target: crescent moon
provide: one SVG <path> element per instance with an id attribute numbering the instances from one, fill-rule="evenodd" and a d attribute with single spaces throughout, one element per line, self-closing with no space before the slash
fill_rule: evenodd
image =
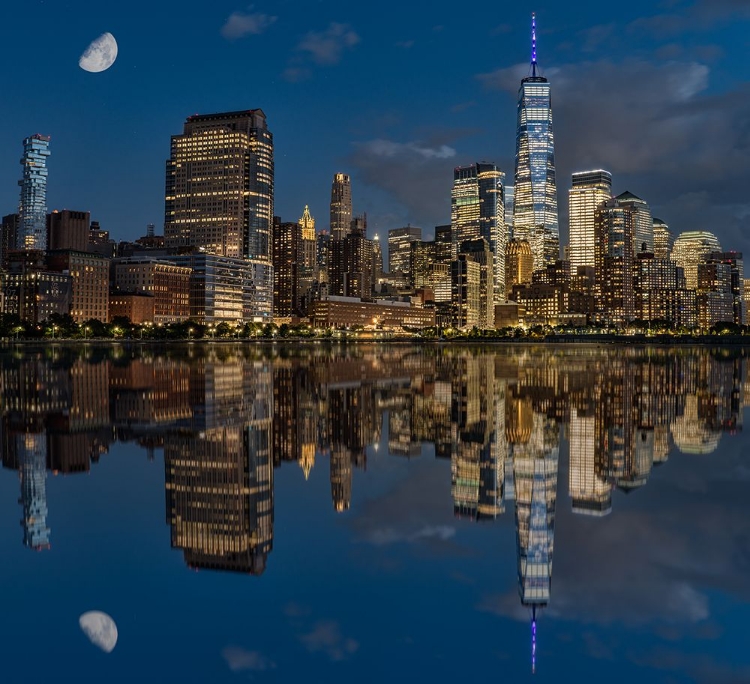
<path id="1" fill-rule="evenodd" d="M 115 647 L 118 637 L 118 633 L 116 625 L 113 619 L 107 614 L 100 611 L 90 611 L 83 614 L 79 617 L 79 625 L 81 629 L 91 642 L 93 644 L 105 652 L 110 653 Z"/>
<path id="2" fill-rule="evenodd" d="M 96 73 L 107 70 L 115 62 L 118 52 L 118 45 L 112 33 L 106 32 L 93 41 L 87 48 L 81 56 L 79 60 L 79 67 L 84 70 L 89 72 Z"/>

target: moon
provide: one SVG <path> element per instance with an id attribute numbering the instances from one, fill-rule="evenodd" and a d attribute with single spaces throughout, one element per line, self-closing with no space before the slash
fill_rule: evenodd
<path id="1" fill-rule="evenodd" d="M 105 652 L 110 653 L 115 648 L 118 637 L 118 631 L 115 622 L 108 614 L 98 611 L 90 611 L 83 614 L 79 617 L 79 625 L 81 629 L 91 642 Z"/>
<path id="2" fill-rule="evenodd" d="M 81 56 L 79 60 L 79 65 L 83 70 L 94 73 L 105 71 L 115 62 L 118 52 L 117 42 L 111 33 L 106 32 L 93 41 L 87 48 Z"/>

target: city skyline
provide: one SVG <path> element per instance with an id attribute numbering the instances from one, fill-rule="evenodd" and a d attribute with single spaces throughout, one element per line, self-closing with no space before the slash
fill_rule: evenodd
<path id="1" fill-rule="evenodd" d="M 85 18 L 69 38 L 83 44 L 60 46 L 76 54 L 91 40 L 92 24 L 103 22 L 117 36 L 121 51 L 116 64 L 103 75 L 84 74 L 56 56 L 49 72 L 56 85 L 9 104 L 9 124 L 3 132 L 6 149 L 14 149 L 33 130 L 52 137 L 48 208 L 89 211 L 122 240 L 139 236 L 147 223 L 160 223 L 160 185 L 166 138 L 189 111 L 224 111 L 262 106 L 277 140 L 277 214 L 291 221 L 306 203 L 316 217 L 326 216 L 329 177 L 336 172 L 350 173 L 355 190 L 355 213 L 367 213 L 372 235 L 410 223 L 429 231 L 448 220 L 451 168 L 480 159 L 492 159 L 508 175 L 512 170 L 514 101 L 520 79 L 528 74 L 528 18 L 534 9 L 540 19 L 543 63 L 554 93 L 561 242 L 567 241 L 566 198 L 570 173 L 588 168 L 608 168 L 615 179 L 614 193 L 629 190 L 643 198 L 676 234 L 692 229 L 715 230 L 722 243 L 747 252 L 747 240 L 739 233 L 745 211 L 740 191 L 745 161 L 717 167 L 742 141 L 725 134 L 733 117 L 741 116 L 742 67 L 722 70 L 750 15 L 742 7 L 699 1 L 673 4 L 669 11 L 634 3 L 632 19 L 624 26 L 616 13 L 598 15 L 597 25 L 586 24 L 586 12 L 574 19 L 548 3 L 509 8 L 497 25 L 486 28 L 478 8 L 450 26 L 419 27 L 408 12 L 403 25 L 376 37 L 372 31 L 380 26 L 366 10 L 346 10 L 338 4 L 285 17 L 284 8 L 216 8 L 214 36 L 194 72 L 177 70 L 174 80 L 164 91 L 156 90 L 156 79 L 189 48 L 174 43 L 182 36 L 196 38 L 209 30 L 182 19 L 174 29 L 163 28 L 169 11 L 154 16 L 151 27 L 134 26 L 116 9 Z M 254 84 L 256 91 L 240 96 L 229 86 L 238 56 L 278 40 L 284 30 L 297 44 L 290 57 L 269 64 Z M 328 104 L 329 127 L 312 140 L 282 101 L 291 98 Z M 486 46 L 469 66 L 449 67 L 447 42 L 486 32 Z M 0 167 L 0 198 L 7 214 L 15 211 L 17 171 L 15 150 Z M 417 74 L 426 93 L 407 116 L 396 104 Z M 6 78 L 8 89 L 50 57 L 42 49 Z M 133 47 L 140 32 L 150 36 L 156 29 L 169 34 L 164 46 L 149 45 L 138 55 Z M 210 86 L 184 90 L 187 81 L 218 67 L 221 76 Z M 323 99 L 341 78 L 349 82 L 345 107 L 340 99 Z M 379 74 L 372 74 L 365 66 L 374 49 L 384 55 Z M 432 84 L 459 78 L 463 84 L 440 96 Z M 48 104 L 61 88 L 74 97 L 61 109 Z M 594 101 L 593 83 L 603 83 L 594 108 L 580 117 L 582 103 Z M 441 123 L 434 111 L 450 111 L 449 123 Z M 394 65 L 408 63 L 404 74 L 394 79 Z M 45 6 L 43 14 L 55 23 L 56 10 Z M 26 9 L 8 8 L 7 22 Z M 632 89 L 626 96 L 617 83 L 626 80 Z M 697 113 L 689 123 L 674 127 L 691 112 Z"/>

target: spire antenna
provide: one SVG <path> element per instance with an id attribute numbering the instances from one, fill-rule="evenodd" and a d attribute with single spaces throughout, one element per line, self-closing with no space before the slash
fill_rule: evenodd
<path id="1" fill-rule="evenodd" d="M 532 611 L 531 636 L 531 668 L 532 674 L 536 674 L 536 656 L 537 634 L 536 609 L 536 606 L 532 606 Z"/>
<path id="2" fill-rule="evenodd" d="M 532 44 L 531 62 L 532 72 L 532 76 L 535 77 L 537 76 L 537 61 L 536 38 L 536 14 L 532 12 L 532 34 L 531 32 Z"/>

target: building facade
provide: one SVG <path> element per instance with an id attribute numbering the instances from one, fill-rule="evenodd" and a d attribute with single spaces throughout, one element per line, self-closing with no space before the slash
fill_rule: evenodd
<path id="1" fill-rule="evenodd" d="M 411 266 L 410 262 L 411 252 L 411 243 L 422 241 L 422 228 L 414 227 L 410 226 L 389 230 L 388 235 L 388 256 L 389 274 L 394 274 L 399 273 L 411 279 Z"/>
<path id="2" fill-rule="evenodd" d="M 698 266 L 711 252 L 721 252 L 722 249 L 718 239 L 714 234 L 707 231 L 688 231 L 680 234 L 675 240 L 672 251 L 671 258 L 677 265 L 683 267 L 686 283 L 686 288 L 694 290 L 698 289 Z"/>
<path id="3" fill-rule="evenodd" d="M 504 174 L 492 163 L 480 162 L 469 166 L 455 168 L 451 197 L 451 220 L 453 247 L 453 255 L 457 256 L 461 244 L 470 240 L 483 239 L 488 243 L 493 259 L 493 267 L 490 290 L 495 304 L 505 300 L 505 254 L 507 242 L 507 234 L 505 225 Z"/>
<path id="4" fill-rule="evenodd" d="M 569 257 L 572 273 L 580 266 L 594 267 L 595 220 L 596 209 L 604 202 L 611 198 L 612 177 L 610 171 L 600 170 L 577 172 L 572 175 L 572 186 L 569 192 Z"/>
<path id="5" fill-rule="evenodd" d="M 47 253 L 47 266 L 50 271 L 69 275 L 71 279 L 71 296 L 69 313 L 76 323 L 80 324 L 93 319 L 103 322 L 109 321 L 109 295 L 110 259 L 82 251 L 61 250 Z"/>
<path id="6" fill-rule="evenodd" d="M 242 322 L 271 323 L 273 313 L 273 269 L 271 264 L 264 261 L 225 257 L 198 252 L 170 257 L 170 262 L 191 269 L 189 302 L 190 306 L 190 319 L 208 325 L 222 323 L 237 324 Z"/>
<path id="7" fill-rule="evenodd" d="M 140 258 L 135 257 L 119 260 L 114 264 L 113 272 L 115 294 L 129 293 L 152 296 L 154 313 L 152 322 L 156 324 L 166 324 L 187 320 L 190 316 L 190 283 L 192 272 L 189 267 L 178 265 L 171 261 L 149 258 Z"/>
<path id="8" fill-rule="evenodd" d="M 514 189 L 513 238 L 528 240 L 532 246 L 536 269 L 559 258 L 559 233 L 551 95 L 550 81 L 538 73 L 536 46 L 536 28 L 534 20 L 532 27 L 532 46 L 531 75 L 522 80 L 518 96 Z"/>
<path id="9" fill-rule="evenodd" d="M 270 263 L 274 191 L 273 137 L 267 126 L 266 117 L 261 109 L 187 117 L 182 135 L 172 136 L 170 159 L 166 163 L 165 243 L 168 248 L 202 248 L 208 253 L 233 258 L 242 257 Z"/>
<path id="10" fill-rule="evenodd" d="M 60 211 L 56 210 L 47 215 L 47 249 L 52 250 L 71 250 L 79 252 L 86 252 L 89 246 L 90 212 L 71 211 L 66 209 Z"/>
<path id="11" fill-rule="evenodd" d="M 46 200 L 48 171 L 47 166 L 47 158 L 50 154 L 49 145 L 51 137 L 35 134 L 23 140 L 23 155 L 20 162 L 23 168 L 23 178 L 18 182 L 21 188 L 19 206 L 16 245 L 17 249 L 34 250 L 47 250 L 47 235 L 46 224 L 47 204 Z"/>
<path id="12" fill-rule="evenodd" d="M 336 173 L 333 178 L 331 194 L 330 211 L 330 234 L 333 239 L 341 240 L 349 233 L 352 219 L 353 217 L 352 208 L 351 180 L 348 174 Z"/>

